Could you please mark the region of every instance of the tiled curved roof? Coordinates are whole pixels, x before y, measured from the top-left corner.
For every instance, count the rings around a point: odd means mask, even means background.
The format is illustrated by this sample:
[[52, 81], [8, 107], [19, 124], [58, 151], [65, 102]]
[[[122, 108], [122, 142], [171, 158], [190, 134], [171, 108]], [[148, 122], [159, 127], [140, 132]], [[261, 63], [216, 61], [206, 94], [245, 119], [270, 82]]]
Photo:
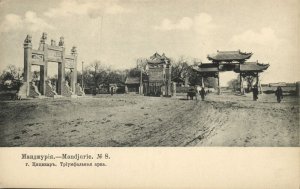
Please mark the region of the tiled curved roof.
[[125, 84], [139, 84], [140, 82], [140, 78], [138, 77], [127, 77], [125, 81]]
[[240, 51], [217, 51], [217, 53], [216, 54], [212, 54], [207, 56], [208, 60], [215, 61], [213, 62], [229, 61], [227, 62], [236, 61], [243, 61], [250, 58], [252, 55], [252, 53], [244, 53]]
[[248, 72], [252, 71], [257, 72], [261, 72], [265, 70], [269, 67], [269, 64], [262, 64], [255, 62], [247, 62], [243, 64], [240, 64], [240, 68], [239, 71], [242, 72]]
[[[261, 72], [265, 70], [269, 67], [269, 64], [263, 64], [256, 62], [244, 62], [246, 63], [238, 64], [232, 64], [236, 67], [232, 70], [238, 73], [243, 72]], [[223, 64], [218, 66], [217, 64], [211, 63], [205, 63], [200, 65], [196, 67], [193, 67], [194, 70], [200, 73], [209, 73], [222, 71], [222, 66], [225, 65], [229, 65], [227, 64]]]
[[166, 57], [164, 53], [161, 55], [160, 56], [157, 52], [153, 54], [150, 58], [151, 59], [147, 59], [147, 63], [154, 64], [166, 64], [167, 62], [167, 65], [170, 61], [171, 60], [167, 57]]

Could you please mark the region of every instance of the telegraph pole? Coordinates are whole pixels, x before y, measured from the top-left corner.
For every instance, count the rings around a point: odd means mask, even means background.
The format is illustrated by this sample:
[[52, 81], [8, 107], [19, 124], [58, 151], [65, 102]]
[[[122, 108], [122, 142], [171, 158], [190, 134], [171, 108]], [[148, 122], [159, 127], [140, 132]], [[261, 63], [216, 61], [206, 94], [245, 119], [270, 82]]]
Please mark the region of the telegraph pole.
[[140, 67], [140, 82], [139, 93], [140, 95], [143, 94], [143, 81], [142, 83], [143, 80], [142, 75], [143, 77], [142, 72], [143, 71], [142, 64], [142, 60], [141, 59], [137, 59], [137, 64], [139, 69]]
[[82, 61], [82, 73], [81, 80], [82, 78], [81, 85], [81, 86], [84, 91], [84, 89], [83, 82], [84, 84], [83, 77], [84, 79], [83, 74], [83, 67], [84, 61]]

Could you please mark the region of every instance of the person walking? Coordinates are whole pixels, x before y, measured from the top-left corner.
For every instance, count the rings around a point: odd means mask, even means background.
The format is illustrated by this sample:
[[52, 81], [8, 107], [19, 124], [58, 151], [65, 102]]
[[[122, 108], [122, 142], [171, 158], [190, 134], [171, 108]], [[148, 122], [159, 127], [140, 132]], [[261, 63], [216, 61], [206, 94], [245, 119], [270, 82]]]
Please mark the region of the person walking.
[[112, 87], [110, 88], [111, 96], [113, 96], [114, 92], [114, 88]]
[[202, 100], [203, 101], [204, 101], [206, 93], [204, 89], [204, 88], [203, 86], [199, 92]]
[[258, 97], [258, 89], [257, 85], [254, 85], [253, 90], [252, 88], [253, 96], [253, 100], [256, 101], [257, 101]]
[[277, 102], [280, 103], [283, 98], [283, 92], [281, 87], [279, 86], [278, 85], [276, 92], [275, 90], [275, 94], [277, 98]]

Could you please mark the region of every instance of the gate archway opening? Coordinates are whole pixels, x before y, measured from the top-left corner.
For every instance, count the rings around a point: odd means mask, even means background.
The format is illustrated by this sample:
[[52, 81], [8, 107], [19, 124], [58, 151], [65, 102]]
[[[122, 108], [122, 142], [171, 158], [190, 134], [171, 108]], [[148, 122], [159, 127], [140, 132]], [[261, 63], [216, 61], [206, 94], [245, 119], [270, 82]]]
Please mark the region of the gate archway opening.
[[234, 81], [238, 81], [239, 83], [239, 74], [235, 72], [225, 71], [224, 72], [220, 72], [219, 75], [220, 85], [221, 91], [225, 91], [230, 92], [235, 91], [240, 89], [235, 87], [230, 84]]
[[58, 93], [58, 86], [57, 88], [58, 84], [58, 63], [56, 62], [49, 62], [48, 64], [48, 68], [47, 72], [48, 70], [47, 76], [49, 81], [56, 93]]

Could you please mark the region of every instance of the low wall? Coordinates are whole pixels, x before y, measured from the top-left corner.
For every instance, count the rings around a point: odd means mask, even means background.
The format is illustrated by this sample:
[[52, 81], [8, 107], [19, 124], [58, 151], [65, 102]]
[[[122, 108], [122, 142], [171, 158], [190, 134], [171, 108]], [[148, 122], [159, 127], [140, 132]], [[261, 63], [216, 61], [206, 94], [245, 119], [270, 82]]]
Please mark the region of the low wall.
[[[296, 93], [296, 86], [283, 86], [281, 87], [283, 92], [283, 93], [293, 95], [297, 94]], [[277, 87], [273, 86], [274, 87], [264, 86], [262, 88], [262, 92], [267, 94], [271, 94], [276, 92], [275, 91], [277, 90]]]

